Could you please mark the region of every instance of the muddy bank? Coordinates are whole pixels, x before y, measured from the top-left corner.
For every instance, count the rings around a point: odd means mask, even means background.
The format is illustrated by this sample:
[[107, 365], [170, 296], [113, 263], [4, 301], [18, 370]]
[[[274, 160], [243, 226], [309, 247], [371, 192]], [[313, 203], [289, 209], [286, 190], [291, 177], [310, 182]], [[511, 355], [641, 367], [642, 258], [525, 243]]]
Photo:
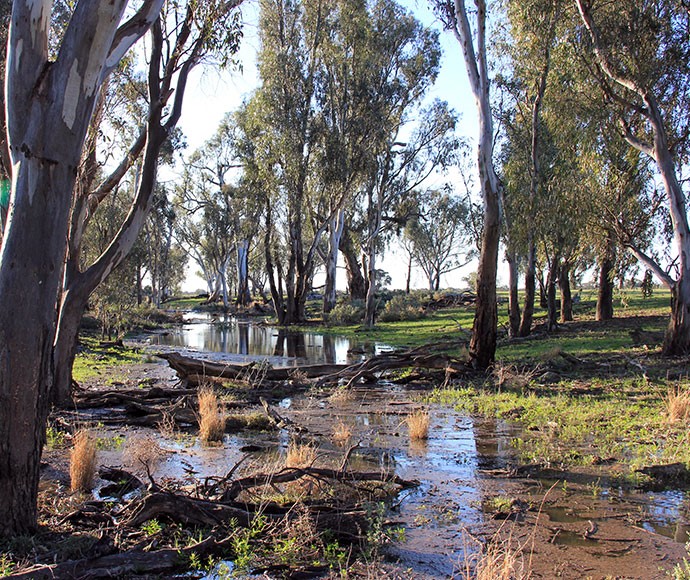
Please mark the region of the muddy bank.
[[[472, 418], [437, 404], [429, 407], [418, 402], [429, 385], [397, 385], [382, 383], [375, 386], [357, 387], [347, 392], [314, 391], [276, 398], [270, 403], [280, 414], [301, 427], [299, 434], [288, 430], [228, 432], [220, 446], [202, 445], [195, 436], [195, 425], [167, 435], [156, 429], [127, 426], [107, 427], [107, 416], [122, 413], [120, 406], [63, 416], [65, 421], [88, 420], [97, 426], [102, 443], [98, 458], [100, 465], [137, 467], [127, 456], [127, 442], [142, 436], [154, 438], [160, 456], [150, 474], [138, 473], [145, 482], [149, 474], [156, 483], [195, 487], [207, 479], [225, 475], [237, 462], [244, 461], [238, 475], [284, 465], [288, 444], [295, 439], [316, 449], [317, 464], [339, 465], [349, 449], [349, 469], [394, 474], [406, 480], [419, 480], [420, 486], [404, 490], [387, 504], [386, 523], [401, 530], [394, 543], [385, 547], [378, 577], [431, 579], [462, 578], [485, 544], [506, 545], [520, 553], [518, 558], [535, 578], [667, 578], [666, 572], [686, 555], [685, 492], [677, 491], [646, 493], [625, 488], [615, 483], [621, 466], [605, 465], [565, 472], [520, 470], [511, 441], [522, 433], [508, 421]], [[178, 381], [164, 361], [118, 367], [115, 387], [122, 389], [141, 387], [173, 388]], [[69, 495], [55, 485], [67, 483], [67, 454], [64, 448], [45, 452], [44, 493]], [[411, 442], [404, 418], [421, 407], [429, 409], [431, 424], [428, 440]], [[90, 390], [103, 389], [105, 373], [82, 386]], [[360, 568], [362, 574], [373, 574], [372, 569]]]

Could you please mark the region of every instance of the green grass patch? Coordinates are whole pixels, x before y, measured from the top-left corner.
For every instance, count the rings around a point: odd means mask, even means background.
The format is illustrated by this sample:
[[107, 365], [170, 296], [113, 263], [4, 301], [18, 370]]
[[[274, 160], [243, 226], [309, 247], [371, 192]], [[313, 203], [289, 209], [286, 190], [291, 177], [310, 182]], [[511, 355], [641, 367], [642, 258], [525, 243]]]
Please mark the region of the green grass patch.
[[81, 348], [75, 359], [72, 373], [73, 379], [79, 383], [102, 376], [107, 372], [107, 382], [117, 381], [120, 377], [116, 372], [112, 372], [113, 367], [128, 365], [142, 362], [142, 354], [135, 349], [125, 347], [101, 346], [98, 339], [88, 336], [81, 336], [80, 340]]

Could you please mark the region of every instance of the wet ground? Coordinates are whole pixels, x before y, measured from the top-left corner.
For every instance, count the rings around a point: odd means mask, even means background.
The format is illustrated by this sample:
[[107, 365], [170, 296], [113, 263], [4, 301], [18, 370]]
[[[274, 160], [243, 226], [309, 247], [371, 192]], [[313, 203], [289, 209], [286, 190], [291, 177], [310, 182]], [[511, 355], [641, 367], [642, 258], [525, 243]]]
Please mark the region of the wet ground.
[[[686, 491], [641, 492], [611, 484], [617, 466], [601, 466], [562, 472], [521, 472], [510, 440], [520, 433], [517, 427], [504, 421], [472, 418], [440, 406], [428, 407], [432, 419], [428, 441], [411, 443], [404, 420], [409, 413], [421, 407], [421, 390], [380, 383], [377, 387], [356, 388], [350, 396], [329, 396], [326, 392], [276, 400], [278, 411], [306, 429], [303, 439], [318, 446], [319, 461], [340, 463], [345, 449], [356, 444], [349, 466], [366, 470], [378, 469], [421, 482], [417, 489], [404, 491], [387, 514], [388, 521], [404, 528], [404, 538], [387, 550], [387, 556], [401, 578], [435, 579], [464, 577], [468, 559], [475, 558], [482, 543], [492, 542], [520, 550], [524, 567], [532, 570], [533, 578], [669, 578], [667, 572], [687, 554], [684, 544], [688, 540], [690, 501]], [[151, 430], [125, 428], [101, 433], [115, 443], [103, 446], [99, 458], [101, 464], [120, 465], [126, 462], [126, 441], [143, 432], [151, 434], [159, 445], [161, 459], [152, 475], [161, 482], [170, 479], [197, 482], [208, 476], [223, 476], [244, 458], [243, 470], [281, 464], [291, 435], [286, 432], [229, 434], [221, 447], [203, 447], [193, 435], [165, 437]], [[162, 386], [174, 383], [174, 378], [163, 362], [133, 366], [125, 383], [146, 379]], [[333, 427], [339, 423], [348, 426], [352, 437], [340, 446], [333, 441]]]

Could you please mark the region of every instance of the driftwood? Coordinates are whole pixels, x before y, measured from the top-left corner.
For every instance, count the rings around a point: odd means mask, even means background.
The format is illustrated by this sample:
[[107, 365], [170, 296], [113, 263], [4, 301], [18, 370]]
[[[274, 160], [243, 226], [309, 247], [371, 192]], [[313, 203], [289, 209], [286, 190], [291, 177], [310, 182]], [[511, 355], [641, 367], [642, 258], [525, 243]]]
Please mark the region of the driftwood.
[[207, 382], [209, 378], [244, 380], [254, 372], [259, 379], [270, 381], [286, 381], [298, 375], [307, 379], [319, 377], [325, 374], [336, 372], [348, 366], [346, 365], [327, 364], [317, 365], [307, 365], [295, 367], [260, 368], [257, 363], [223, 363], [207, 361], [184, 356], [174, 352], [157, 354], [157, 356], [168, 361], [170, 367], [176, 371], [179, 377], [191, 384], [199, 385]]

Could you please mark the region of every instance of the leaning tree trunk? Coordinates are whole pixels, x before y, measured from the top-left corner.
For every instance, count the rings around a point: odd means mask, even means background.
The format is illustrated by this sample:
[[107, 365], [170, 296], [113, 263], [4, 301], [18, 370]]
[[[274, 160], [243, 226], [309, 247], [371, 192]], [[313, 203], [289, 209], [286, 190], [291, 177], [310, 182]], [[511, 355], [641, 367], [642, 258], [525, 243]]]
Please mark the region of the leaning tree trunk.
[[608, 232], [604, 252], [600, 262], [598, 290], [596, 309], [596, 321], [612, 320], [614, 314], [613, 301], [614, 288], [613, 277], [613, 273], [615, 265], [615, 244], [612, 233]]

